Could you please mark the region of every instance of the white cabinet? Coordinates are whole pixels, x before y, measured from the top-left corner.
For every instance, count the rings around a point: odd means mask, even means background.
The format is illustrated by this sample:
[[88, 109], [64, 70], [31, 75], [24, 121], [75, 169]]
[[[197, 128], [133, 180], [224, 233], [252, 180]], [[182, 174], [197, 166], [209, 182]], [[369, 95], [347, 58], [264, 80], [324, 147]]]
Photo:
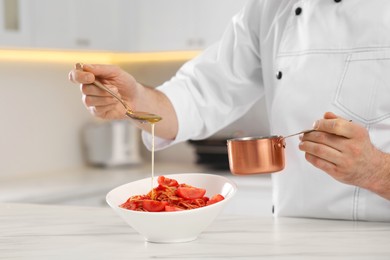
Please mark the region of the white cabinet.
[[106, 50], [121, 50], [129, 46], [122, 46], [123, 42], [121, 38], [122, 34], [121, 29], [121, 13], [123, 13], [122, 4], [123, 0], [65, 0], [33, 0], [32, 16], [31, 20], [33, 25], [32, 32], [32, 43], [33, 47], [46, 48], [79, 49]]
[[31, 45], [31, 38], [30, 15], [30, 10], [29, 8], [31, 3], [30, 0], [0, 0], [0, 46], [5, 47], [27, 47]]
[[72, 49], [95, 50], [124, 51], [166, 51], [203, 49], [218, 40], [233, 15], [238, 12], [247, 0], [0, 0], [0, 15], [5, 18], [0, 20], [0, 47], [27, 47], [53, 49]]
[[71, 37], [72, 31], [70, 25], [70, 21], [69, 16], [71, 12], [71, 7], [72, 1], [46, 0], [33, 0], [31, 10], [31, 19], [32, 29], [31, 38], [32, 47], [47, 48], [64, 48], [71, 45]]
[[134, 7], [137, 11], [134, 25], [137, 29], [135, 35], [127, 35], [131, 37], [135, 43], [136, 50], [141, 51], [156, 51], [175, 50], [182, 49], [187, 44], [187, 40], [191, 37], [191, 21], [189, 18], [189, 14], [191, 11], [191, 0], [139, 0]]
[[135, 7], [137, 9], [136, 24], [137, 30], [134, 36], [135, 48], [141, 51], [176, 50], [184, 50], [203, 49], [219, 39], [233, 15], [237, 13], [243, 6], [246, 0], [140, 0]]

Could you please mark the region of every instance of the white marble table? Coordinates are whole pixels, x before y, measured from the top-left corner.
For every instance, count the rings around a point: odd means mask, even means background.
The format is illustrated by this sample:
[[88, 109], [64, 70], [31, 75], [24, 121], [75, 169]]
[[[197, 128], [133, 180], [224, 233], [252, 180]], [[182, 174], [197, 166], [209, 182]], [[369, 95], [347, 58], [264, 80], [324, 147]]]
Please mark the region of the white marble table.
[[132, 229], [108, 208], [22, 204], [13, 204], [1, 203], [0, 208], [0, 259], [53, 259], [57, 260], [64, 259], [301, 259], [371, 259], [390, 259], [390, 223], [378, 223], [287, 218], [279, 219], [274, 219], [270, 217], [249, 217], [222, 215], [196, 240], [188, 243], [168, 244], [147, 243]]

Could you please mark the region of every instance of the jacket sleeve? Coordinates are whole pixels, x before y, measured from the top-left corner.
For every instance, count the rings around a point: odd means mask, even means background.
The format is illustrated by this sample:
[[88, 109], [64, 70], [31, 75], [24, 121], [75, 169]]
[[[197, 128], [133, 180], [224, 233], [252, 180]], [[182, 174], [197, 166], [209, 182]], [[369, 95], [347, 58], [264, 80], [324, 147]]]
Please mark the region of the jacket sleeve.
[[[210, 47], [197, 57], [183, 65], [173, 78], [157, 88], [168, 96], [174, 107], [177, 115], [179, 126], [178, 134], [175, 140], [171, 141], [155, 138], [156, 149], [160, 149], [173, 144], [191, 139], [204, 139], [230, 124], [245, 114], [264, 94], [262, 71], [261, 67], [259, 39], [260, 17], [260, 8], [257, 0], [252, 0], [241, 11], [232, 18], [220, 41]], [[150, 135], [143, 132], [143, 140], [146, 146], [150, 147]]]

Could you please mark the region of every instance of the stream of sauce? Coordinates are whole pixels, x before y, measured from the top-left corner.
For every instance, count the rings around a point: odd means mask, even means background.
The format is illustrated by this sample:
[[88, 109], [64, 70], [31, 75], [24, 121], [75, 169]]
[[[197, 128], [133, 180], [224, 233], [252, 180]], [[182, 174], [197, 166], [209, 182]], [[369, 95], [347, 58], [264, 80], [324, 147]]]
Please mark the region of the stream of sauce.
[[153, 200], [154, 198], [154, 192], [153, 188], [154, 176], [154, 161], [155, 139], [155, 132], [154, 134], [155, 127], [155, 123], [151, 123], [151, 127], [152, 141], [151, 158], [151, 188], [152, 192], [151, 196]]
[[[150, 123], [151, 127], [152, 142], [151, 153], [151, 197], [153, 200], [155, 196], [153, 188], [154, 179], [154, 175], [155, 155], [155, 124], [161, 120], [162, 120], [162, 117], [152, 114], [146, 113], [147, 116], [146, 116], [141, 119], [149, 123]], [[143, 112], [137, 112], [138, 114]], [[152, 115], [154, 116], [149, 116]]]

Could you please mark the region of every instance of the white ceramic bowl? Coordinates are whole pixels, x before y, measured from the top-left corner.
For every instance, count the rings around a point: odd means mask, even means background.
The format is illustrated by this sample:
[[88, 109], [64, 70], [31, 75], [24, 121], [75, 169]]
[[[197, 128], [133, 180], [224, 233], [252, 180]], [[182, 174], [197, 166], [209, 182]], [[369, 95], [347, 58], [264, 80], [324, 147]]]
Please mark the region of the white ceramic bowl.
[[[224, 196], [225, 199], [217, 203], [200, 208], [188, 210], [172, 212], [143, 212], [128, 210], [118, 206], [123, 203], [131, 196], [136, 195], [147, 194], [151, 189], [151, 178], [147, 178], [132, 182], [115, 188], [108, 193], [106, 197], [106, 201], [115, 212], [127, 222], [130, 226], [144, 237], [149, 242], [167, 243], [182, 242], [190, 241], [196, 239], [201, 232], [213, 222], [225, 206], [235, 194], [237, 190], [236, 184], [227, 178], [219, 175], [195, 173], [188, 173], [184, 174], [178, 174], [164, 175], [165, 177], [175, 179], [180, 183], [184, 183], [193, 186], [206, 189], [206, 196], [210, 197], [218, 193]], [[157, 175], [154, 179], [153, 187], [157, 187]]]

